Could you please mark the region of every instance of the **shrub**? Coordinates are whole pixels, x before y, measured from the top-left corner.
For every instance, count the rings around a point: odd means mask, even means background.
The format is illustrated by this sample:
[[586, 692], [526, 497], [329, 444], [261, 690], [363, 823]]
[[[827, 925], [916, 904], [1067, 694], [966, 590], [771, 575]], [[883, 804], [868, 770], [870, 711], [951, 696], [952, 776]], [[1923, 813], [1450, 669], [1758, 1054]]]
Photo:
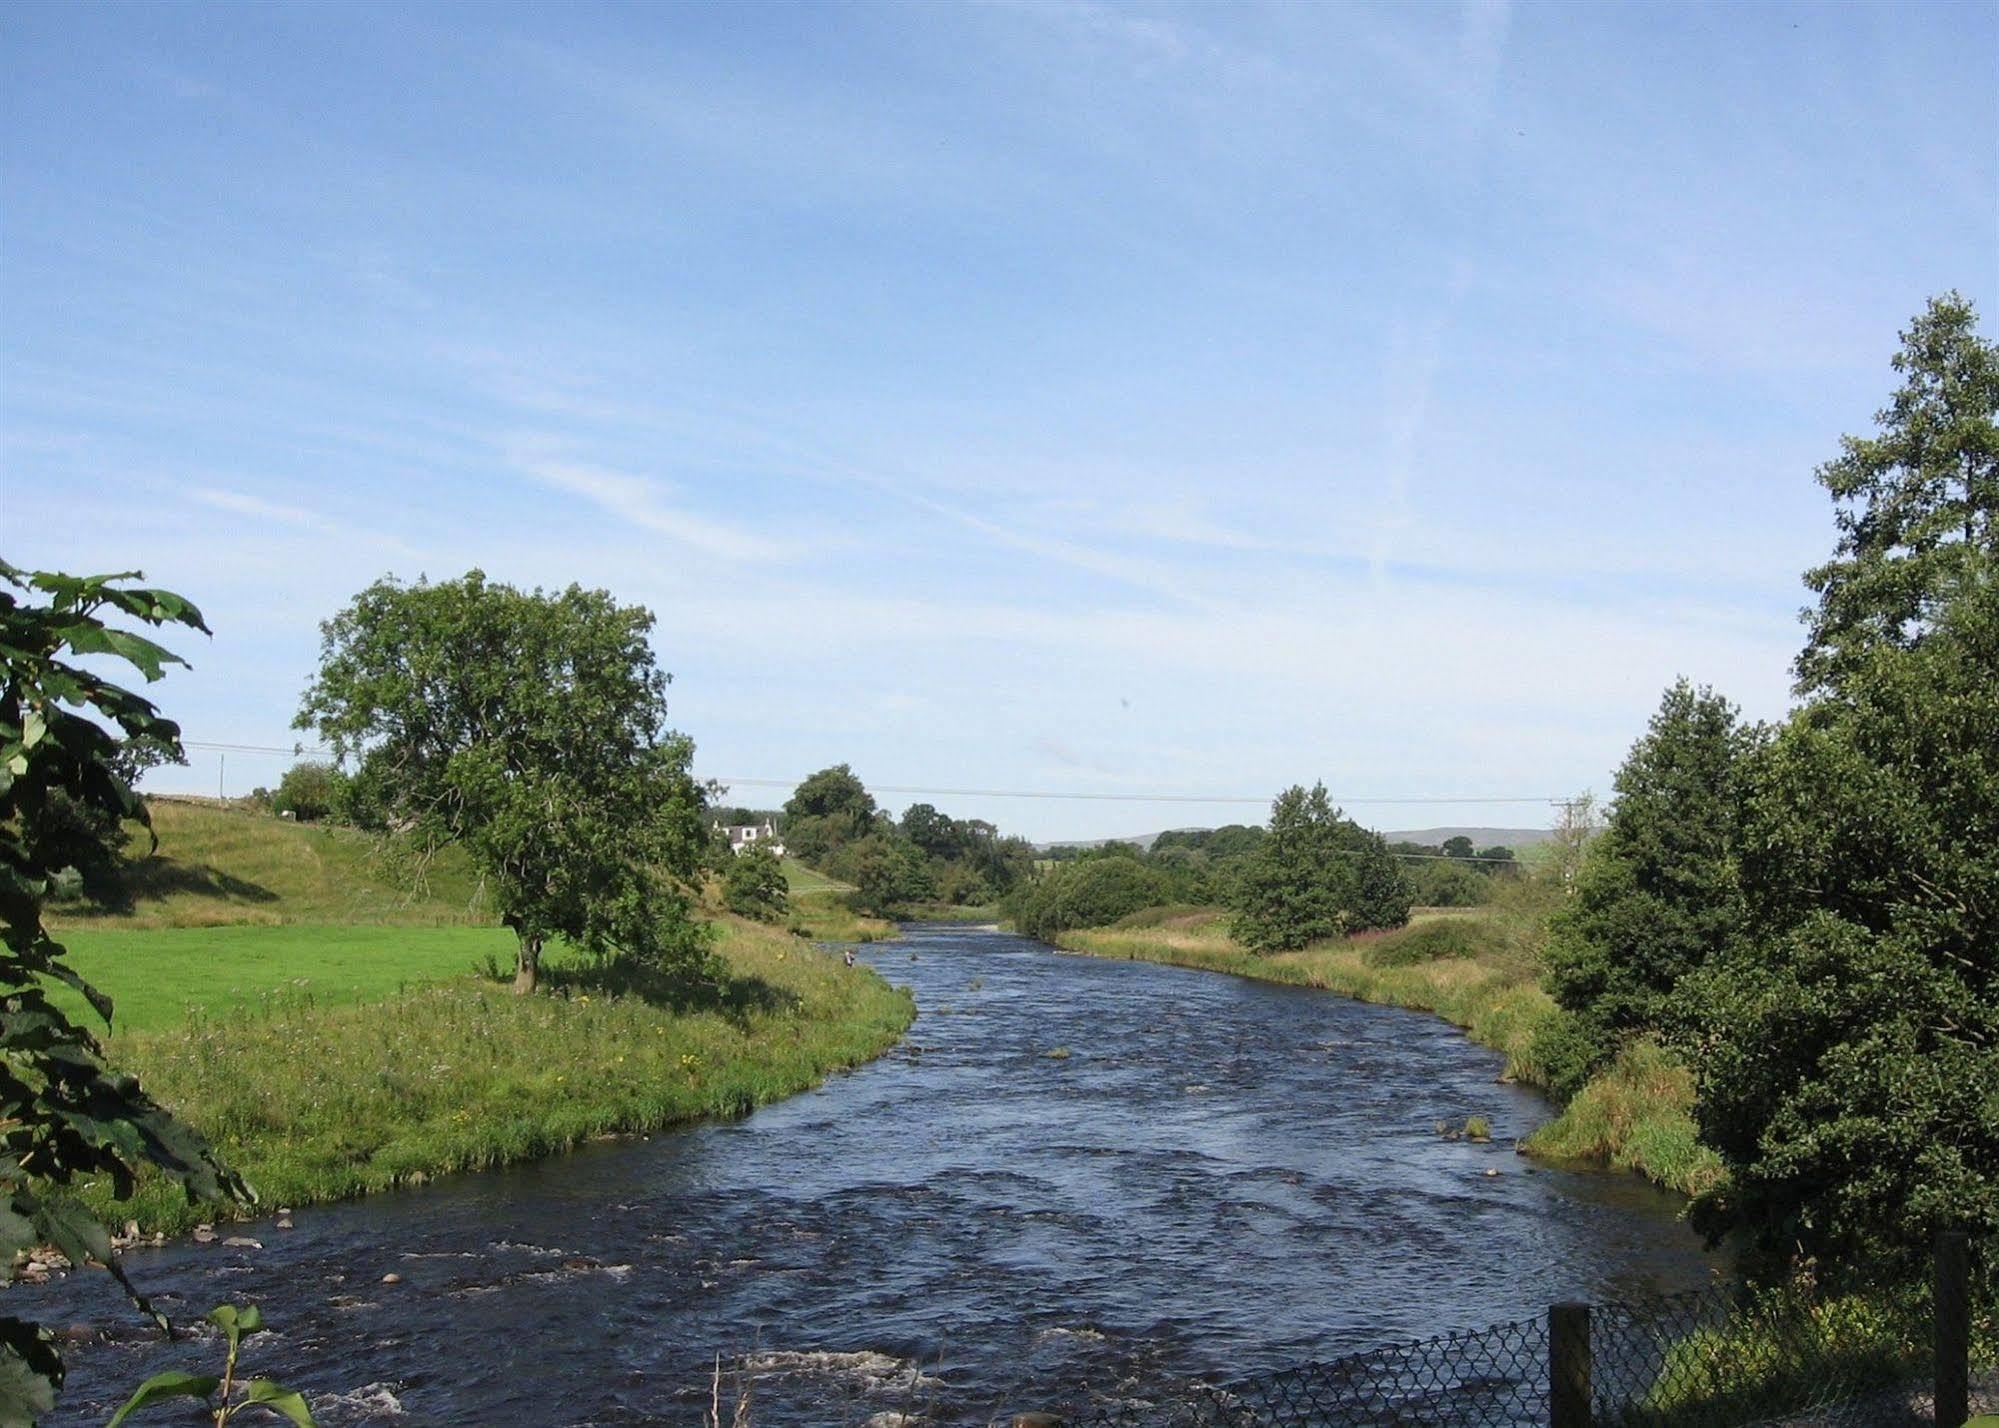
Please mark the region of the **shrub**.
[[296, 764], [284, 774], [270, 804], [277, 813], [289, 813], [300, 822], [315, 822], [333, 815], [343, 807], [348, 779], [339, 769], [329, 763], [308, 761]]
[[1397, 967], [1450, 958], [1476, 958], [1492, 944], [1492, 928], [1478, 920], [1450, 918], [1423, 922], [1394, 933], [1368, 947], [1362, 958], [1370, 965], [1378, 967]]
[[1068, 929], [1107, 926], [1130, 914], [1165, 901], [1170, 893], [1169, 881], [1153, 869], [1129, 858], [1113, 856], [1092, 858], [1063, 866], [1016, 894], [1009, 909], [1017, 927], [1028, 935], [1045, 938]]
[[768, 848], [752, 843], [732, 857], [723, 877], [723, 897], [725, 905], [733, 912], [762, 921], [778, 921], [788, 914], [788, 887], [780, 861]]

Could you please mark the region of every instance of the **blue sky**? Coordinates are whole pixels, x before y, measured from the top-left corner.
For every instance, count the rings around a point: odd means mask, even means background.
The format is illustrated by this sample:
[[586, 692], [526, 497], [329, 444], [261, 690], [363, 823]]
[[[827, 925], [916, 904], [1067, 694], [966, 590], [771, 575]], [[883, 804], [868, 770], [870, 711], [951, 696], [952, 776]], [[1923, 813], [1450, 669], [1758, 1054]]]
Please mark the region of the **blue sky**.
[[[877, 784], [1242, 795], [1321, 777], [1343, 798], [1598, 792], [1676, 674], [1716, 684], [1761, 718], [1783, 712], [1804, 569], [1830, 548], [1830, 516], [1810, 472], [1883, 403], [1896, 332], [1929, 294], [1957, 286], [1999, 321], [1999, 6], [1153, 5], [991, 4], [467, 7], [15, 4], [0, 21], [0, 535], [16, 564], [142, 569], [202, 603], [216, 632], [157, 693], [196, 741], [284, 744], [324, 617], [375, 576], [486, 572], [521, 584], [593, 583], [653, 609], [676, 712], [706, 774], [784, 778], [844, 759]], [[1037, 836], [1085, 836], [1255, 814], [1256, 809], [936, 798]], [[1355, 805], [1381, 826], [1544, 821], [1537, 805]], [[231, 792], [276, 779], [284, 759], [231, 758]], [[212, 791], [214, 754], [158, 785]]]

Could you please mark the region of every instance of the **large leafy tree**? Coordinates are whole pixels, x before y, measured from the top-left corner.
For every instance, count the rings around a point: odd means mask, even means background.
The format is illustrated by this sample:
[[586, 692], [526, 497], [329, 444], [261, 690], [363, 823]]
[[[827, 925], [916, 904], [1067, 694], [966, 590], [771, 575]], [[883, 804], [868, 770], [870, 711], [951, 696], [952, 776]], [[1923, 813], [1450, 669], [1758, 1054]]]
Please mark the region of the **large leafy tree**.
[[[52, 1243], [80, 1265], [95, 1259], [118, 1273], [106, 1233], [61, 1192], [82, 1178], [108, 1177], [121, 1195], [130, 1192], [136, 1170], [148, 1165], [198, 1199], [250, 1198], [247, 1186], [220, 1164], [200, 1139], [148, 1098], [132, 1078], [107, 1066], [99, 1043], [46, 994], [51, 981], [76, 989], [108, 1023], [112, 1003], [77, 976], [42, 920], [49, 899], [76, 890], [79, 865], [111, 855], [122, 823], [148, 824], [147, 809], [131, 785], [136, 749], [174, 759], [180, 755], [179, 728], [146, 699], [99, 673], [110, 661], [124, 661], [153, 681], [179, 659], [153, 641], [104, 618], [207, 631], [198, 609], [170, 592], [133, 585], [136, 575], [86, 577], [24, 572], [0, 561], [0, 653], [6, 681], [0, 691], [0, 1275], [11, 1281], [20, 1250]], [[51, 1408], [64, 1371], [51, 1334], [22, 1318], [0, 1315], [0, 1425], [26, 1425]], [[64, 838], [47, 836], [59, 820]]]
[[876, 802], [847, 763], [820, 770], [802, 781], [784, 806], [786, 847], [790, 853], [809, 861], [820, 861], [844, 847], [879, 833]]
[[1840, 696], [1807, 704], [1755, 760], [1742, 844], [1748, 930], [1684, 990], [1699, 1029], [1690, 1044], [1698, 1079], [1696, 1118], [1702, 1135], [1728, 1162], [1728, 1182], [1695, 1204], [1696, 1222], [1716, 1234], [1735, 1230], [1772, 1255], [1813, 1254], [1830, 1264], [1918, 1260], [1938, 1227], [1999, 1231], [1999, 567], [1963, 568], [1964, 585], [1913, 650], [1882, 642], [1844, 666]]
[[516, 991], [533, 992], [545, 943], [558, 936], [597, 953], [650, 961], [691, 960], [701, 945], [687, 897], [705, 845], [701, 793], [689, 771], [693, 745], [667, 725], [666, 685], [648, 641], [650, 612], [575, 585], [555, 594], [490, 582], [477, 570], [441, 583], [378, 581], [323, 626], [322, 666], [305, 694], [296, 725], [315, 729], [355, 771], [348, 803], [358, 816], [431, 845], [461, 843], [488, 880], [502, 921], [518, 937]]
[[1571, 1015], [1541, 1049], [1557, 1091], [1570, 1095], [1634, 1034], [1663, 1029], [1674, 989], [1688, 973], [1706, 964], [1740, 929], [1743, 902], [1736, 866], [1743, 761], [1756, 738], [1726, 698], [1681, 680], [1666, 691], [1645, 735], [1634, 745], [1615, 777], [1616, 797], [1605, 828], [1589, 845], [1570, 900], [1552, 918], [1546, 957], [1548, 990]]
[[1818, 478], [1834, 499], [1840, 537], [1834, 557], [1805, 577], [1820, 599], [1807, 613], [1811, 634], [1797, 666], [1801, 691], [1832, 689], [1875, 647], [1908, 648], [1919, 642], [1983, 558], [1999, 550], [1999, 347], [1978, 336], [1974, 305], [1954, 292], [1932, 300], [1906, 331], [1893, 364], [1903, 383], [1876, 418], [1881, 430], [1872, 437], [1845, 437], [1842, 454], [1819, 469]]
[[1274, 801], [1268, 834], [1245, 861], [1237, 888], [1236, 937], [1256, 951], [1291, 951], [1318, 940], [1353, 932], [1400, 925], [1407, 921], [1413, 893], [1410, 884], [1380, 836], [1358, 827], [1333, 808], [1322, 783], [1309, 790], [1293, 785]]

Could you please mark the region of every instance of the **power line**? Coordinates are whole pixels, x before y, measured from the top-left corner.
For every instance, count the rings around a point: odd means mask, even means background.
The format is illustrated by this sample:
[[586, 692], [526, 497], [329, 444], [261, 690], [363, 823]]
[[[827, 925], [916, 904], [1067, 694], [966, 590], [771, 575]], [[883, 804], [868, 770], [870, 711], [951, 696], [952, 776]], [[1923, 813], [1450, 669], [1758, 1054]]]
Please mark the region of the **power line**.
[[[1143, 803], [1262, 806], [1272, 801], [1271, 795], [1224, 796], [1177, 793], [1119, 793], [1048, 790], [1017, 790], [872, 784], [871, 792], [901, 795]], [[1404, 797], [1370, 796], [1331, 799], [1342, 806], [1373, 805], [1557, 805], [1567, 801], [1567, 795], [1465, 796], [1417, 795]], [[242, 743], [183, 740], [183, 748], [222, 753], [235, 752], [292, 756], [332, 754], [329, 749], [298, 745], [286, 747]], [[706, 780], [728, 788], [737, 786], [783, 788], [796, 788], [804, 779], [713, 776]]]
[[[1030, 799], [1209, 804], [1268, 804], [1272, 795], [1232, 796], [1161, 793], [1114, 793], [879, 785], [870, 785], [871, 792], [902, 794]], [[1331, 798], [1335, 803], [1411, 805], [1416, 804], [1558, 804], [1566, 800], [1561, 796], [1449, 796], [1425, 795], [1405, 797], [1381, 797]], [[726, 786], [740, 785], [795, 788], [802, 780], [717, 777], [713, 781]]]

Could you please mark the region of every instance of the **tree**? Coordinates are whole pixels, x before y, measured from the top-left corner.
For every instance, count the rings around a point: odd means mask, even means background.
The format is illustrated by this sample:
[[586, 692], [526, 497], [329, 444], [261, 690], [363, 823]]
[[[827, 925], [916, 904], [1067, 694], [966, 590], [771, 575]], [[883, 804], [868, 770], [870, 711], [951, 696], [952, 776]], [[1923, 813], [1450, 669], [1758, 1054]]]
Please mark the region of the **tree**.
[[927, 803], [916, 803], [906, 811], [901, 822], [901, 835], [926, 856], [946, 860], [957, 856], [961, 849], [961, 841], [956, 822]]
[[1984, 562], [1911, 648], [1886, 640], [1849, 651], [1837, 694], [1802, 707], [1752, 765], [1741, 868], [1749, 918], [1745, 934], [1686, 988], [1699, 1134], [1725, 1158], [1728, 1183], [1695, 1202], [1696, 1223], [1713, 1235], [1736, 1231], [1769, 1255], [1810, 1254], [1825, 1263], [1916, 1264], [1938, 1228], [1999, 1229], [1999, 890], [1999, 564]]
[[1422, 905], [1434, 907], [1468, 907], [1485, 903], [1493, 897], [1492, 880], [1458, 861], [1429, 860], [1409, 869], [1415, 900]]
[[654, 619], [644, 608], [620, 606], [604, 591], [524, 592], [474, 572], [443, 583], [378, 581], [323, 626], [322, 667], [304, 695], [296, 726], [314, 728], [344, 762], [356, 762], [354, 801], [382, 823], [427, 845], [462, 844], [492, 886], [502, 921], [518, 938], [516, 992], [533, 992], [545, 943], [558, 935], [596, 954], [650, 962], [689, 962], [701, 951], [700, 929], [690, 919], [687, 885], [697, 874], [706, 834], [701, 793], [689, 773], [693, 745], [666, 725], [666, 684], [647, 640]]
[[1057, 868], [1016, 893], [1009, 911], [1017, 927], [1030, 936], [1048, 938], [1071, 928], [1106, 926], [1139, 910], [1162, 903], [1170, 893], [1170, 886], [1160, 873], [1137, 860], [1121, 856], [1087, 858]]
[[852, 848], [851, 877], [856, 887], [855, 897], [862, 909], [880, 914], [889, 914], [912, 903], [932, 900], [936, 893], [935, 884], [919, 853], [907, 842], [878, 835], [864, 840]]
[[1811, 633], [1796, 666], [1801, 693], [1835, 688], [1877, 646], [1905, 649], [1918, 644], [1979, 563], [1999, 552], [1999, 347], [1978, 337], [1974, 305], [1954, 292], [1932, 300], [1906, 331], [1892, 364], [1904, 382], [1876, 418], [1881, 430], [1874, 438], [1844, 437], [1842, 454], [1818, 469], [1818, 480], [1833, 496], [1840, 538], [1833, 558], [1805, 576], [1820, 603], [1806, 614]]
[[723, 876], [724, 904], [733, 912], [759, 920], [774, 921], [781, 919], [788, 911], [788, 885], [779, 859], [763, 844], [752, 843], [732, 856]]
[[843, 763], [819, 771], [802, 781], [784, 807], [787, 848], [795, 856], [815, 862], [876, 832], [877, 812], [875, 801], [848, 765]]
[[1356, 931], [1406, 923], [1413, 891], [1381, 837], [1357, 827], [1332, 808], [1322, 783], [1308, 791], [1298, 785], [1284, 791], [1274, 803], [1269, 833], [1245, 863], [1239, 880], [1234, 935], [1255, 951], [1291, 951], [1315, 941]]
[[307, 761], [296, 764], [284, 774], [271, 800], [273, 809], [281, 813], [290, 812], [295, 819], [305, 822], [318, 821], [334, 813], [341, 806], [346, 780], [337, 767], [328, 763]]
[[1645, 735], [1635, 743], [1615, 778], [1616, 797], [1605, 829], [1588, 847], [1570, 900], [1550, 920], [1545, 986], [1572, 1018], [1542, 1050], [1557, 1094], [1571, 1095], [1633, 1035], [1664, 1028], [1670, 998], [1683, 978], [1715, 956], [1739, 930], [1744, 908], [1736, 866], [1743, 761], [1755, 738], [1725, 698], [1682, 679], [1666, 691]]
[[1471, 859], [1474, 855], [1474, 844], [1468, 836], [1458, 835], [1445, 840], [1439, 849], [1443, 856], [1455, 859]]
[[[132, 1078], [109, 1067], [96, 1040], [47, 996], [50, 980], [72, 986], [109, 1024], [113, 1005], [72, 970], [42, 920], [50, 898], [74, 891], [79, 879], [75, 852], [95, 839], [94, 854], [109, 857], [108, 838], [128, 820], [149, 827], [149, 812], [132, 787], [126, 750], [147, 745], [178, 759], [180, 730], [148, 700], [96, 673], [105, 660], [122, 660], [153, 681], [181, 660], [145, 637], [105, 622], [106, 612], [148, 625], [208, 630], [197, 608], [171, 592], [134, 586], [137, 574], [81, 578], [43, 572], [29, 574], [0, 561], [0, 652], [6, 681], [0, 693], [0, 1068], [0, 1278], [11, 1282], [20, 1252], [51, 1243], [80, 1265], [95, 1260], [106, 1265], [138, 1305], [165, 1327], [122, 1275], [105, 1232], [66, 1192], [79, 1181], [106, 1177], [120, 1196], [130, 1195], [140, 1163], [149, 1165], [193, 1199], [251, 1199], [251, 1192], [197, 1137], [146, 1096]], [[12, 1315], [0, 1317], [0, 1425], [25, 1425], [52, 1408], [65, 1368], [49, 1331]], [[39, 835], [59, 804], [78, 814], [67, 850]]]

